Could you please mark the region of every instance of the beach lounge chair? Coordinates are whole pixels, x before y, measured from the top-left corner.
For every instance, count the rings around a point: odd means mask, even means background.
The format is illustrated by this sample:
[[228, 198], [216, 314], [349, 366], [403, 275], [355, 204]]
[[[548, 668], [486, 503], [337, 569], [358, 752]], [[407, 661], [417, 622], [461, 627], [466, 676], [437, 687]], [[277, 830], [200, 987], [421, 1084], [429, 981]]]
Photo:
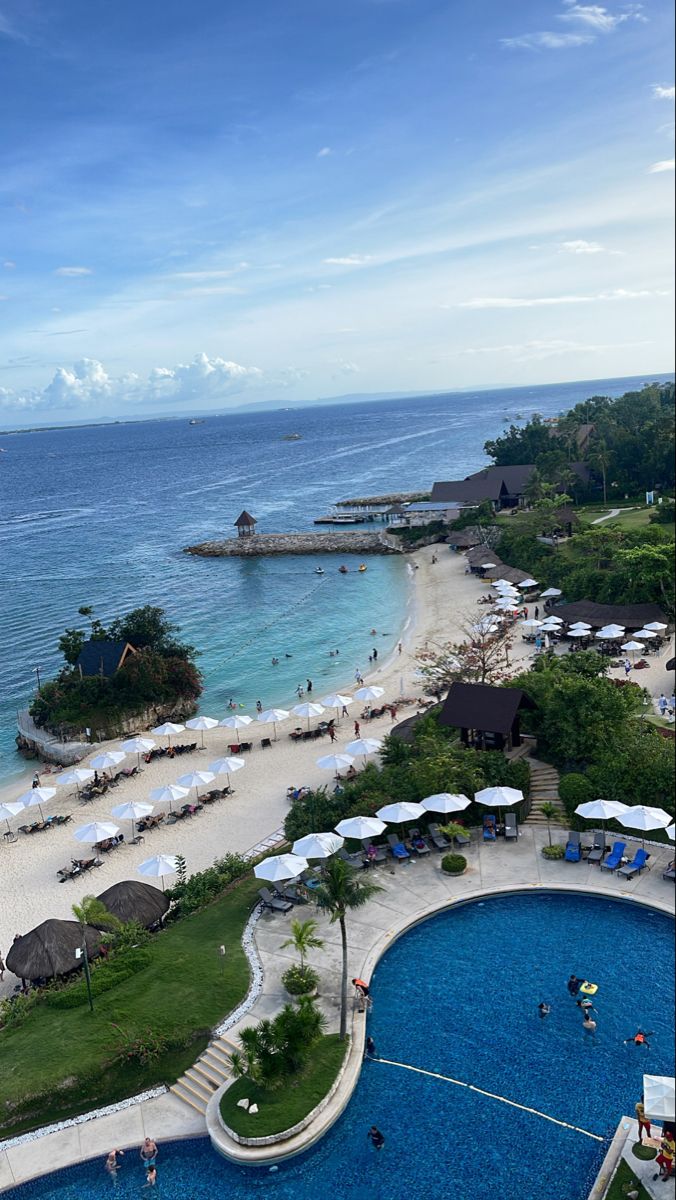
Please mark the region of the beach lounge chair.
[[410, 853], [402, 842], [394, 834], [388, 834], [387, 839], [392, 855], [397, 861], [404, 861], [410, 859]]
[[505, 813], [505, 825], [504, 832], [506, 840], [513, 840], [518, 839], [518, 829], [517, 825], [516, 814], [512, 813]]
[[263, 903], [263, 906], [274, 911], [287, 912], [291, 910], [293, 906], [289, 900], [284, 900], [274, 896], [267, 888], [261, 888], [258, 893]]
[[450, 840], [440, 831], [438, 823], [434, 822], [430, 822], [429, 827], [429, 836], [435, 848], [439, 850], [444, 850], [450, 847]]
[[368, 858], [370, 865], [378, 865], [388, 861], [388, 850], [385, 846], [375, 843], [374, 844], [370, 838], [362, 839], [362, 845], [366, 856], [369, 846], [373, 845], [376, 853]]
[[600, 863], [600, 867], [613, 871], [617, 870], [620, 864], [626, 848], [626, 843], [622, 842], [615, 842], [608, 858]]
[[471, 837], [470, 833], [465, 831], [460, 834], [456, 834], [454, 838], [454, 842], [456, 847], [463, 847], [467, 846], [471, 844]]
[[272, 748], [272, 741], [270, 737], [263, 737], [260, 741], [261, 748]]
[[587, 862], [592, 863], [601, 863], [606, 850], [606, 844], [605, 833], [601, 832], [596, 832], [594, 836], [593, 846], [587, 856]]
[[289, 902], [294, 905], [302, 905], [308, 903], [307, 897], [301, 895], [297, 892], [295, 884], [290, 883], [285, 885], [276, 885], [274, 889], [275, 896], [281, 899]]
[[408, 844], [411, 850], [420, 857], [431, 853], [431, 849], [418, 829], [411, 829]]
[[620, 867], [617, 873], [626, 878], [631, 878], [642, 870], [647, 864], [650, 854], [642, 848], [637, 848], [632, 861]]
[[662, 877], [665, 880], [676, 881], [676, 863], [672, 862], [667, 867], [665, 871], [663, 872]]
[[493, 814], [486, 814], [483, 819], [483, 838], [484, 842], [489, 841], [495, 841], [497, 836], [497, 817]]
[[363, 854], [358, 852], [350, 854], [343, 848], [341, 848], [337, 855], [354, 868], [363, 868], [365, 864]]
[[569, 831], [568, 838], [566, 845], [564, 857], [566, 861], [577, 862], [581, 861], [581, 850], [580, 835], [578, 831]]

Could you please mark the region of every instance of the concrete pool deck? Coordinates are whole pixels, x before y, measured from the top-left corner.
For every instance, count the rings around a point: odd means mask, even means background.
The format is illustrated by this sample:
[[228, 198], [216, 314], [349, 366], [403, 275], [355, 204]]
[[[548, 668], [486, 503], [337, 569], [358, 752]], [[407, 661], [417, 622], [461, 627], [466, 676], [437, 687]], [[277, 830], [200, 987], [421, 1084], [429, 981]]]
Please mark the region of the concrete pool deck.
[[[348, 916], [347, 924], [350, 954], [349, 974], [369, 978], [379, 958], [406, 928], [460, 902], [516, 890], [547, 889], [594, 894], [616, 899], [623, 897], [674, 916], [674, 885], [661, 877], [674, 852], [671, 846], [651, 846], [651, 869], [628, 881], [582, 862], [547, 861], [540, 853], [548, 835], [542, 826], [523, 826], [517, 843], [482, 843], [476, 830], [466, 852], [468, 867], [463, 877], [443, 876], [438, 853], [403, 865], [388, 864], [373, 871], [383, 890], [362, 910]], [[206, 1120], [169, 1093], [126, 1109], [7, 1148], [0, 1143], [0, 1191], [67, 1165], [105, 1154], [113, 1147], [138, 1147], [147, 1133], [159, 1141], [206, 1134]], [[256, 927], [255, 940], [264, 971], [263, 990], [245, 1016], [227, 1034], [234, 1041], [240, 1029], [277, 1012], [288, 999], [280, 978], [295, 957], [292, 948], [282, 949], [293, 916], [317, 915], [310, 905], [286, 914], [263, 913]], [[351, 1015], [350, 1048], [343, 1078], [319, 1121], [285, 1144], [252, 1149], [229, 1140], [217, 1148], [239, 1163], [271, 1162], [306, 1149], [332, 1125], [348, 1102], [361, 1070], [365, 1021], [355, 1010]], [[310, 961], [321, 972], [320, 1003], [327, 1016], [330, 1030], [339, 1028], [340, 931], [319, 914], [320, 934], [325, 943], [324, 951], [311, 953]], [[560, 831], [552, 829], [553, 840], [560, 840]]]

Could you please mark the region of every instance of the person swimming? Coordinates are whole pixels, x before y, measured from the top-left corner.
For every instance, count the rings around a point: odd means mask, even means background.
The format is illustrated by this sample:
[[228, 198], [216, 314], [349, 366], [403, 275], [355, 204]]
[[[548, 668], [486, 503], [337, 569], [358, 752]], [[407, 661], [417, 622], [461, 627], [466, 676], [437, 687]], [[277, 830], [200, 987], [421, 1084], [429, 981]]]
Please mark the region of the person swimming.
[[543, 1018], [547, 1016], [551, 1013], [551, 1005], [544, 1002], [541, 1002], [538, 1006], [538, 1012], [539, 1016]]
[[637, 1046], [644, 1045], [648, 1048], [650, 1048], [650, 1044], [648, 1038], [653, 1035], [653, 1031], [645, 1032], [640, 1029], [638, 1029], [635, 1034], [623, 1040], [623, 1045], [632, 1042]]

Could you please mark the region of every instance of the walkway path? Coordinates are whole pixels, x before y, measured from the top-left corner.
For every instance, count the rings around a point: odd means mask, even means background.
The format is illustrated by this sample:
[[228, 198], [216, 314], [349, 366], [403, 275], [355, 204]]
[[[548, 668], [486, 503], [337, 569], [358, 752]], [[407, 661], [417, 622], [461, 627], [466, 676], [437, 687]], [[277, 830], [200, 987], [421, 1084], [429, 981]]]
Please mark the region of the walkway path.
[[616, 517], [620, 514], [622, 510], [618, 508], [612, 508], [608, 513], [597, 518], [591, 522], [591, 525], [597, 525], [601, 523], [605, 522]]
[[554, 805], [557, 810], [557, 815], [551, 819], [565, 823], [566, 817], [564, 806], [559, 796], [559, 787], [560, 775], [556, 768], [529, 755], [527, 761], [531, 770], [530, 788], [531, 808], [527, 820], [527, 824], [535, 824], [546, 825], [547, 819], [542, 811], [542, 804], [546, 802]]

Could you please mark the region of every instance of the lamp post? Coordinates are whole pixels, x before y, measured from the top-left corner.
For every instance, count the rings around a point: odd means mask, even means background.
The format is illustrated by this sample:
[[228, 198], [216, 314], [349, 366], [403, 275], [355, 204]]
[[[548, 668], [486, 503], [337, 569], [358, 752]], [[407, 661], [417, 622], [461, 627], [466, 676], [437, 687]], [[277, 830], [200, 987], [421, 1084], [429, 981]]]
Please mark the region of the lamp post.
[[93, 1000], [91, 986], [91, 978], [85, 934], [83, 929], [83, 946], [75, 951], [76, 959], [83, 958], [85, 978], [90, 1012], [94, 1012]]

